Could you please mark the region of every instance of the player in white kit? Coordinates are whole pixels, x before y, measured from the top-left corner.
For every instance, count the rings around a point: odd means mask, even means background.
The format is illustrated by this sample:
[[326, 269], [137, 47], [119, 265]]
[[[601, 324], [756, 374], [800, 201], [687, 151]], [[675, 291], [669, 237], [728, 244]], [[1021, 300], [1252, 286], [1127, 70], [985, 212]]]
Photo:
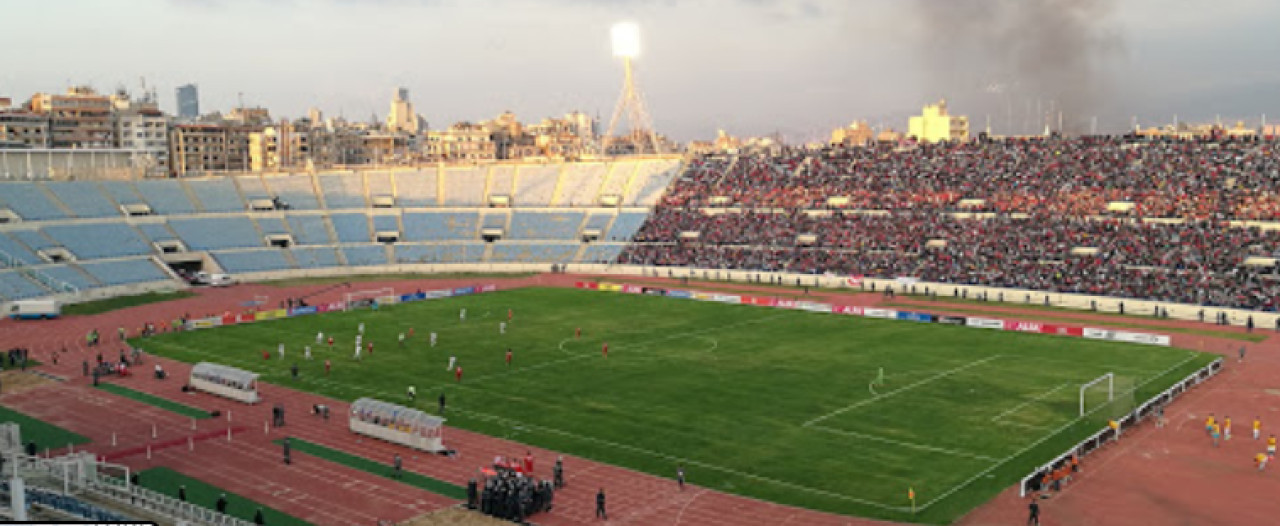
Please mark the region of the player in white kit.
[[437, 333], [433, 332], [431, 333], [430, 334], [430, 345], [431, 347], [435, 347], [437, 342]]
[[285, 359], [285, 345], [281, 342], [278, 347], [278, 352], [281, 360]]
[[450, 371], [454, 369], [456, 362], [456, 357], [454, 356], [450, 356], [448, 365], [446, 369], [446, 371]]
[[500, 322], [499, 327], [499, 332], [504, 335], [506, 330], [506, 322]]
[[309, 360], [308, 361], [312, 359], [311, 351], [311, 347], [309, 345], [304, 347], [304, 356], [305, 360]]

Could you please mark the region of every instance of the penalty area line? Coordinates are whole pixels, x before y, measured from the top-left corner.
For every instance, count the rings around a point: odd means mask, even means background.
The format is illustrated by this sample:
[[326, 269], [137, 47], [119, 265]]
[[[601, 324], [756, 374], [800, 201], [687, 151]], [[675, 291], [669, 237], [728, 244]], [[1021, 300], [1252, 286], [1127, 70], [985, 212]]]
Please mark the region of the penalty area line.
[[897, 394], [957, 373], [986, 363], [1002, 357], [1002, 355], [994, 355], [939, 373], [881, 395], [874, 396], [871, 398], [859, 401], [821, 416], [812, 419], [803, 423], [801, 427], [809, 427], [817, 423], [880, 400], [891, 397]]
[[932, 446], [851, 431], [839, 429], [818, 425], [813, 425], [808, 428], [854, 438], [858, 438], [914, 449], [991, 462], [1000, 460], [994, 457], [958, 450]]

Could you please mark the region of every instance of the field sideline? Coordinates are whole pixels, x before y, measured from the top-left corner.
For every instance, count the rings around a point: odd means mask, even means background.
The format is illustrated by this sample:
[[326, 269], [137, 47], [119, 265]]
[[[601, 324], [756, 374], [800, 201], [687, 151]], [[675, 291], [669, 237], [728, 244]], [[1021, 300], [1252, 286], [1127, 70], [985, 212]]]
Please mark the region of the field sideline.
[[[418, 388], [418, 406], [432, 411], [441, 391], [449, 397], [449, 424], [669, 477], [683, 461], [694, 484], [782, 503], [854, 515], [921, 522], [950, 522], [1014, 482], [1036, 465], [1098, 428], [1098, 423], [1077, 421], [1077, 385], [1110, 371], [1139, 385], [1137, 399], [1146, 398], [1214, 358], [1176, 349], [883, 320], [564, 289], [530, 288], [357, 311], [166, 335], [134, 342], [148, 351], [188, 361], [215, 361], [260, 371], [264, 380], [349, 400], [366, 395], [403, 403], [408, 385]], [[359, 363], [351, 359], [356, 326], [363, 321], [376, 351]], [[449, 356], [456, 356], [466, 372], [460, 384], [445, 369]], [[314, 343], [318, 331], [335, 335], [335, 350]], [[867, 386], [883, 367], [888, 381], [874, 392]], [[920, 508], [912, 515], [906, 488], [915, 488]], [[396, 335], [415, 329], [405, 349], [396, 348]], [[509, 308], [515, 315], [506, 335], [497, 332]], [[302, 345], [312, 345], [315, 361], [302, 360]], [[514, 363], [509, 369], [502, 360], [508, 346], [514, 350]], [[436, 349], [425, 344], [431, 330], [441, 335]], [[332, 377], [324, 378], [323, 359], [334, 362]], [[296, 362], [302, 375], [292, 381], [288, 368]], [[285, 342], [287, 359], [279, 360], [275, 348]], [[460, 308], [469, 309], [466, 323], [457, 319]], [[601, 344], [609, 342], [609, 358], [602, 357]]]

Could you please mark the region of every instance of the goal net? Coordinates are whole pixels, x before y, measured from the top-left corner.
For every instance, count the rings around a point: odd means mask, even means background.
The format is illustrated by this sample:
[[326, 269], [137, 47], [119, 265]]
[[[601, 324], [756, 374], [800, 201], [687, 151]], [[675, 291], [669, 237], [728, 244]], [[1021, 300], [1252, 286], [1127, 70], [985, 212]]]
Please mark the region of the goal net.
[[347, 310], [373, 307], [375, 303], [379, 306], [391, 305], [398, 302], [399, 298], [392, 288], [384, 288], [370, 290], [351, 292], [345, 294], [344, 299]]
[[1079, 405], [1080, 416], [1103, 422], [1113, 419], [1118, 419], [1133, 411], [1136, 406], [1134, 394], [1134, 378], [1123, 376], [1118, 376], [1113, 373], [1107, 373], [1080, 386]]

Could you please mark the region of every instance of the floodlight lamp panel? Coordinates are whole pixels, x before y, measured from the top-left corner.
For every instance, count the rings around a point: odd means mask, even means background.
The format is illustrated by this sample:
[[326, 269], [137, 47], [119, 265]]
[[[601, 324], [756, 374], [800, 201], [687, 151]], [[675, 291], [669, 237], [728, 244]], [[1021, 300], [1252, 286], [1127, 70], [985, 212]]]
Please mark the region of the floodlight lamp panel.
[[640, 34], [638, 25], [633, 22], [621, 22], [614, 25], [611, 30], [613, 55], [617, 57], [630, 58], [635, 58], [639, 56], [640, 52]]

